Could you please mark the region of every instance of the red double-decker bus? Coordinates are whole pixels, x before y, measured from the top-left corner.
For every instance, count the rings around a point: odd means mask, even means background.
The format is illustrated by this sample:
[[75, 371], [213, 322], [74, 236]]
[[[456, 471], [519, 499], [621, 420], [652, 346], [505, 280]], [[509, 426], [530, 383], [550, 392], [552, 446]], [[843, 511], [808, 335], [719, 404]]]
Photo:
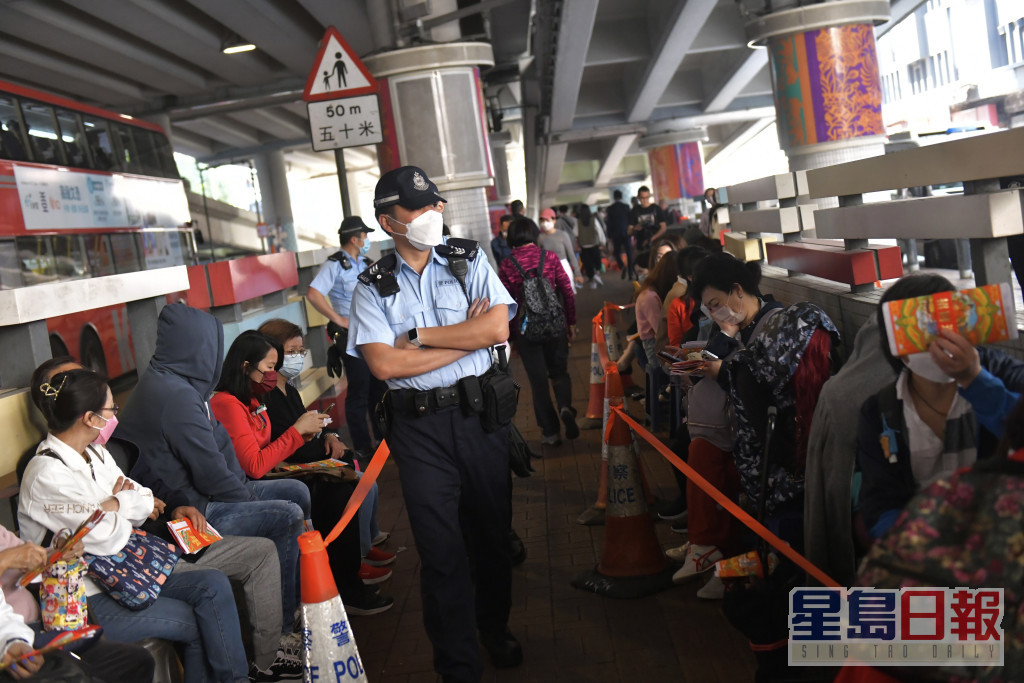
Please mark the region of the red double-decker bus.
[[[193, 263], [195, 249], [186, 194], [174, 162], [169, 141], [159, 125], [0, 81], [0, 288], [7, 289], [55, 281], [95, 277]], [[115, 377], [135, 369], [125, 306], [115, 306], [84, 311], [48, 321], [53, 355], [71, 354], [104, 376]]]

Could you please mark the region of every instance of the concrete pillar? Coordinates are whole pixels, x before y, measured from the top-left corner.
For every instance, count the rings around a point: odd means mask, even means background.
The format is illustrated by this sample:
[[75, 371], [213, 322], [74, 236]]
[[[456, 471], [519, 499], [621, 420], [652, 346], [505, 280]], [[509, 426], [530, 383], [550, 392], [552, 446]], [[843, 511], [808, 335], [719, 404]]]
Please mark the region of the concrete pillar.
[[881, 111], [882, 96], [873, 26], [889, 20], [888, 0], [838, 0], [777, 12], [759, 17], [746, 25], [748, 38], [755, 44], [768, 45], [780, 145], [787, 154], [791, 171], [812, 169], [882, 154], [885, 137]]
[[256, 168], [262, 201], [262, 218], [269, 226], [280, 224], [286, 235], [284, 247], [292, 252], [297, 251], [297, 242], [290, 198], [284, 154], [282, 150], [273, 150], [254, 155], [253, 160]]
[[489, 144], [479, 67], [494, 65], [493, 50], [487, 43], [461, 42], [407, 48], [368, 56], [363, 61], [381, 85], [380, 97], [384, 142], [377, 147], [381, 173], [405, 165], [416, 165], [423, 169], [448, 201], [444, 216], [454, 236], [473, 239], [486, 246], [491, 239], [486, 189], [493, 184], [494, 174]]
[[29, 386], [32, 372], [38, 365], [52, 357], [46, 320], [40, 320], [21, 324], [0, 327], [0, 347], [6, 351], [0, 354], [0, 388], [9, 389]]
[[657, 201], [699, 200], [704, 191], [702, 142], [708, 140], [707, 131], [703, 128], [681, 131], [671, 131], [649, 134], [638, 139], [638, 145], [641, 150], [647, 151], [652, 180], [652, 191]]
[[155, 351], [159, 313], [166, 304], [166, 295], [152, 298], [126, 302], [126, 306], [128, 318], [132, 336], [132, 343], [137, 373], [140, 378], [145, 371]]

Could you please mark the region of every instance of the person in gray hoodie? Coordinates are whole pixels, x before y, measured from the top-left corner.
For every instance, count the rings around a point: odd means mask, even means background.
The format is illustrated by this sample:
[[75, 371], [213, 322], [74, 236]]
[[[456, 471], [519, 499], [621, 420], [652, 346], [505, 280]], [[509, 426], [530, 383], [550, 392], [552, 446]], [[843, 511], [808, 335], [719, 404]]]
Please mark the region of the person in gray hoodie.
[[141, 453], [130, 475], [151, 489], [171, 510], [183, 505], [197, 508], [221, 535], [265, 537], [275, 542], [280, 562], [283, 622], [282, 633], [291, 634], [294, 613], [298, 605], [298, 535], [304, 531], [304, 520], [310, 516], [309, 489], [299, 480], [248, 481], [238, 462], [228, 433], [212, 414], [207, 403], [220, 376], [224, 350], [222, 323], [206, 312], [180, 304], [170, 304], [159, 315], [155, 353], [123, 409], [114, 435], [136, 443]]

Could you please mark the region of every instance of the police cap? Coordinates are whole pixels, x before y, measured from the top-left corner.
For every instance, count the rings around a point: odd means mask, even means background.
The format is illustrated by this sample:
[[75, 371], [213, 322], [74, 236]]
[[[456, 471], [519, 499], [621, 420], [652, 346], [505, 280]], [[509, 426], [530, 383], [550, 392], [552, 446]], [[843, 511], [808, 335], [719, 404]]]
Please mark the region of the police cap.
[[407, 209], [414, 210], [446, 200], [439, 195], [437, 187], [427, 176], [423, 170], [414, 166], [406, 166], [389, 171], [382, 175], [377, 184], [375, 191], [374, 205], [377, 215], [384, 213], [387, 208], [394, 205], [399, 205]]
[[338, 231], [339, 237], [344, 237], [363, 232], [373, 232], [374, 228], [368, 227], [359, 216], [349, 216], [343, 220]]

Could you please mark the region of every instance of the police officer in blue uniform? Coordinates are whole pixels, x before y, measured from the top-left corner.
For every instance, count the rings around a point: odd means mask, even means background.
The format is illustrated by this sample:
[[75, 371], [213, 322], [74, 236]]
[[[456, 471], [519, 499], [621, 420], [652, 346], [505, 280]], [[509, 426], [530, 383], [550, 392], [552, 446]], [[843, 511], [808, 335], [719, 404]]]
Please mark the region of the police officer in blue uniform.
[[[329, 319], [328, 332], [334, 342], [336, 351], [330, 355], [337, 355], [344, 367], [348, 383], [344, 409], [356, 457], [363, 458], [373, 454], [369, 424], [373, 424], [372, 412], [386, 390], [386, 384], [374, 377], [364, 359], [346, 354], [349, 334], [349, 320], [352, 298], [359, 276], [373, 261], [365, 257], [371, 247], [367, 234], [375, 230], [367, 226], [359, 216], [351, 216], [344, 219], [338, 232], [341, 246], [341, 250], [330, 256], [321, 268], [307, 291], [307, 299], [319, 312]], [[337, 364], [337, 359], [328, 365]]]
[[511, 601], [511, 485], [509, 471], [509, 427], [488, 424], [492, 411], [480, 411], [481, 386], [489, 387], [494, 376], [491, 347], [504, 343], [516, 306], [474, 241], [442, 237], [444, 200], [422, 169], [410, 165], [383, 174], [376, 187], [374, 205], [380, 227], [394, 238], [396, 253], [384, 257], [362, 274], [353, 298], [348, 351], [365, 359], [374, 375], [386, 381], [389, 390], [382, 403], [387, 441], [398, 465], [407, 511], [422, 564], [421, 587], [425, 626], [434, 648], [434, 665], [444, 681], [475, 682], [482, 678], [482, 664], [477, 635], [496, 667], [516, 666], [523, 660], [520, 645], [507, 627]]

